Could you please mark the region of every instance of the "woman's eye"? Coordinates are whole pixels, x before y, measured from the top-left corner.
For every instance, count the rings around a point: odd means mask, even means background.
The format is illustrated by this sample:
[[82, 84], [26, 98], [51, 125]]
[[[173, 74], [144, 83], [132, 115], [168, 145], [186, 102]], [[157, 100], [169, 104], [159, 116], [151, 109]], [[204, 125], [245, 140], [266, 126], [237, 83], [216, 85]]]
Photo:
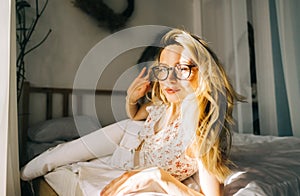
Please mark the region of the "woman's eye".
[[179, 67], [178, 70], [181, 71], [188, 71], [190, 69], [186, 67]]

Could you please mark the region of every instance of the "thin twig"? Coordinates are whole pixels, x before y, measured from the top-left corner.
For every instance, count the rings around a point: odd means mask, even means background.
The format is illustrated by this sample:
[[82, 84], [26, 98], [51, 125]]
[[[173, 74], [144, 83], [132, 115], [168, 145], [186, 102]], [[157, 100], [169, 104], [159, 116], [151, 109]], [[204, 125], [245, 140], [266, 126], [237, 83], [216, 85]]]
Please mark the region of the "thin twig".
[[46, 35], [40, 42], [41, 43], [39, 43], [30, 49], [28, 51], [24, 52], [24, 56], [33, 50], [37, 48], [47, 39], [49, 35], [52, 31], [50, 28], [48, 32]]
[[34, 32], [37, 24], [46, 7], [48, 3], [48, 0], [46, 0], [43, 6], [40, 11], [39, 4], [39, 0], [35, 1], [36, 5], [35, 10], [35, 17], [29, 26], [30, 27], [27, 27], [26, 12], [26, 8], [31, 7], [29, 3], [25, 0], [21, 0], [21, 1], [16, 0], [16, 7], [17, 5], [16, 14], [17, 14], [16, 18], [18, 19], [18, 23], [16, 27], [17, 32], [16, 39], [17, 37], [17, 42], [19, 46], [18, 55], [16, 64], [17, 68], [17, 97], [19, 102], [19, 98], [20, 99], [24, 81], [26, 79], [25, 76], [25, 64], [24, 57], [30, 52], [37, 48], [43, 43], [45, 42], [52, 30], [50, 29], [48, 32], [40, 42], [30, 49], [26, 51], [26, 48], [30, 39]]

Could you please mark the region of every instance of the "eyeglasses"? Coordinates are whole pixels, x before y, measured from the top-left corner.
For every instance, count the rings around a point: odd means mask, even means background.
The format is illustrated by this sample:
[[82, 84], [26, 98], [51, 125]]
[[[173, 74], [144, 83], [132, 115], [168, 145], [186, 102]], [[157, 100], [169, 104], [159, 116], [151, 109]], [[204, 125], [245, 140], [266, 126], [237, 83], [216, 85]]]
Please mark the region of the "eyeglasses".
[[177, 64], [173, 67], [169, 67], [169, 66], [163, 64], [159, 64], [159, 65], [152, 67], [152, 71], [154, 76], [157, 80], [163, 81], [167, 79], [169, 75], [170, 70], [174, 70], [174, 72], [173, 72], [176, 78], [180, 80], [186, 80], [190, 77], [192, 68], [197, 66], [195, 65]]

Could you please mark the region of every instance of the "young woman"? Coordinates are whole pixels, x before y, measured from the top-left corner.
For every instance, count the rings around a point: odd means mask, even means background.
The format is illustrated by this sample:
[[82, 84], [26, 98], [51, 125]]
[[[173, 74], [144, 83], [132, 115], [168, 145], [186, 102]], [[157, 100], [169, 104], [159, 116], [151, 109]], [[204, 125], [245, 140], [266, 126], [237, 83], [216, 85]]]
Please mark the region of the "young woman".
[[[139, 75], [132, 83], [127, 91], [126, 108], [128, 115], [132, 120], [129, 122], [145, 121], [142, 129], [131, 126], [122, 126], [123, 122], [108, 126], [73, 141], [62, 144], [41, 154], [22, 168], [21, 175], [22, 180], [29, 180], [45, 174], [60, 166], [75, 162], [88, 160], [103, 156], [112, 155], [109, 165], [118, 167], [128, 171], [105, 187], [100, 195], [123, 195], [128, 193], [147, 192], [165, 193], [173, 195], [222, 195], [223, 183], [230, 172], [230, 162], [228, 156], [231, 145], [231, 136], [230, 127], [233, 123], [232, 114], [234, 102], [242, 99], [233, 89], [223, 69], [216, 56], [209, 48], [203, 40], [183, 30], [173, 29], [165, 34], [162, 40], [162, 45], [156, 62], [148, 71], [144, 68]], [[180, 182], [192, 175], [199, 171], [201, 189], [199, 193]], [[138, 103], [141, 98], [146, 96], [151, 88], [150, 102], [141, 105]], [[131, 146], [129, 150], [125, 149], [122, 145], [127, 142]], [[137, 134], [125, 134], [130, 129]]]
[[[158, 56], [157, 63], [153, 65], [146, 75], [145, 67], [133, 82], [127, 92], [126, 107], [129, 117], [134, 120], [145, 120], [144, 128], [139, 135], [142, 142], [136, 151], [135, 161], [139, 169], [127, 172], [122, 176], [114, 180], [102, 191], [102, 195], [113, 195], [142, 192], [155, 183], [158, 188], [159, 192], [175, 195], [222, 195], [223, 183], [230, 172], [230, 162], [228, 158], [231, 142], [230, 126], [233, 122], [232, 113], [234, 101], [242, 99], [233, 89], [223, 69], [216, 56], [209, 48], [203, 40], [182, 30], [174, 29], [167, 33], [162, 40], [162, 49]], [[201, 189], [198, 193], [187, 187], [180, 182], [198, 171], [199, 173]], [[150, 88], [150, 79], [152, 74], [154, 78], [151, 95], [151, 102], [143, 105], [138, 105], [138, 100], [146, 95]], [[149, 168], [143, 170], [139, 168]]]

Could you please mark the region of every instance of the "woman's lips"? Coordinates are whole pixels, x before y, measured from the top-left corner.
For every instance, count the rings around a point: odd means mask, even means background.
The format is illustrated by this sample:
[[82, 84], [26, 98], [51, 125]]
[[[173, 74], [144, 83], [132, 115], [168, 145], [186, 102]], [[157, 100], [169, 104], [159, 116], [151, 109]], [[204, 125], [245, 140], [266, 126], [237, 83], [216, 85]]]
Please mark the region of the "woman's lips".
[[167, 88], [164, 90], [169, 94], [174, 94], [178, 92], [179, 91], [181, 91], [179, 89]]

